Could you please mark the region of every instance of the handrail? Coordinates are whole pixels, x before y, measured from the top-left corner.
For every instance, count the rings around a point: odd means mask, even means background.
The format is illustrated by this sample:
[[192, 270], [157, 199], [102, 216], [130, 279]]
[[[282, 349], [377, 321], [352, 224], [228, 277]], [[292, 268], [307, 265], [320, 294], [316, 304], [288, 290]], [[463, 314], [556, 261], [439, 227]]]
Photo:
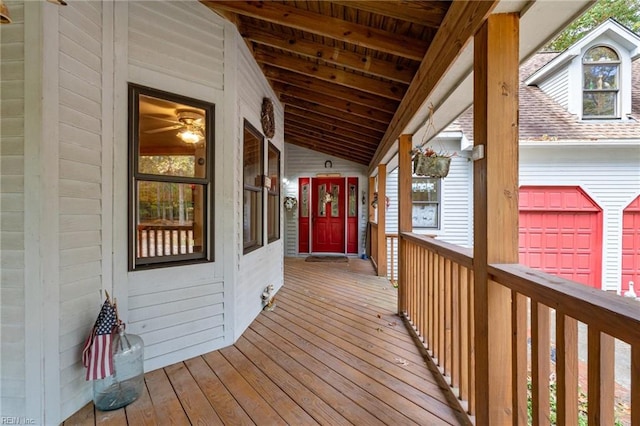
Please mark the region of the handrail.
[[[631, 380], [631, 424], [640, 424], [640, 312], [640, 304], [634, 300], [598, 290], [518, 264], [492, 264], [487, 267], [490, 285], [499, 285], [509, 293], [511, 316], [503, 320], [511, 328], [512, 344], [495, 350], [507, 363], [505, 367], [511, 369], [511, 382], [503, 385], [513, 387], [510, 391], [514, 424], [544, 424], [551, 414], [550, 397], [555, 391], [557, 424], [576, 424], [580, 415], [579, 402], [585, 395], [578, 378], [588, 372], [588, 424], [614, 424], [615, 357], [615, 338], [631, 346], [630, 374]], [[473, 250], [464, 248], [429, 237], [410, 233], [401, 233], [399, 243], [403, 248], [403, 259], [399, 259], [400, 311], [417, 339], [421, 341], [464, 410], [473, 417], [476, 405], [485, 401], [475, 401], [475, 312], [485, 310], [474, 297], [475, 280]], [[579, 354], [582, 350], [586, 352], [586, 370], [579, 370]], [[586, 349], [579, 345], [579, 338], [588, 338]], [[554, 362], [549, 355], [552, 347], [556, 348]], [[578, 327], [578, 322], [585, 324], [586, 331]], [[552, 379], [558, 384], [551, 390]], [[488, 324], [489, 333], [493, 324]]]
[[554, 309], [560, 308], [567, 315], [586, 324], [597, 322], [599, 330], [628, 343], [636, 342], [640, 343], [640, 305], [634, 300], [588, 287], [584, 285], [559, 277], [550, 275], [519, 264], [492, 264], [487, 268], [491, 278], [502, 285]]

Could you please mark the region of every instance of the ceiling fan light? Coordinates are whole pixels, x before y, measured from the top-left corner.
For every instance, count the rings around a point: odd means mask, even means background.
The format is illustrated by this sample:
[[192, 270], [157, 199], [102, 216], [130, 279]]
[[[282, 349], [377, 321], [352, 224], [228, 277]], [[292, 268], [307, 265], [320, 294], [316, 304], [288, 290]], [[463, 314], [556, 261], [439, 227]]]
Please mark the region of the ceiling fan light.
[[185, 143], [194, 144], [201, 142], [204, 138], [204, 136], [200, 130], [187, 127], [179, 132], [178, 132], [177, 136], [181, 138]]

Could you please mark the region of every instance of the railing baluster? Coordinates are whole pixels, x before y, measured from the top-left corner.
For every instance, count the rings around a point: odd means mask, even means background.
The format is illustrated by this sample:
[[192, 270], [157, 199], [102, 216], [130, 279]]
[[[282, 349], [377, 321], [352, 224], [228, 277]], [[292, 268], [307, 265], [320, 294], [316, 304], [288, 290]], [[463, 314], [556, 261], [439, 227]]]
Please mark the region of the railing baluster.
[[451, 367], [452, 359], [452, 315], [453, 311], [452, 304], [452, 284], [451, 261], [443, 257], [444, 267], [444, 322], [443, 326], [444, 336], [444, 366], [443, 364], [445, 375], [451, 376], [452, 365]]
[[549, 308], [535, 301], [531, 301], [532, 329], [532, 365], [533, 425], [550, 425], [549, 412], [550, 408], [549, 401], [550, 352], [550, 336], [549, 329], [550, 325]]
[[476, 386], [475, 371], [475, 318], [473, 314], [475, 307], [475, 299], [473, 298], [475, 283], [475, 276], [473, 270], [469, 271], [468, 291], [469, 311], [468, 309], [469, 327], [469, 399], [468, 413], [471, 415], [476, 415], [476, 404], [475, 387]]
[[614, 375], [613, 371], [614, 357], [614, 339], [610, 336], [602, 332], [593, 326], [589, 326], [588, 335], [588, 425], [613, 425], [614, 415], [614, 391], [613, 387], [614, 383]]
[[438, 254], [437, 257], [438, 261], [438, 275], [437, 279], [438, 289], [438, 349], [439, 353], [438, 360], [438, 365], [444, 368], [445, 364], [446, 351], [445, 338], [446, 305], [445, 290], [446, 285], [445, 280], [445, 261], [444, 257]]
[[434, 289], [434, 253], [428, 249], [427, 254], [428, 269], [427, 267], [427, 288], [428, 310], [428, 314], [427, 318], [428, 324], [428, 332], [429, 348], [433, 357], [435, 347], [434, 337], [435, 329], [435, 316], [434, 312], [435, 308]]
[[418, 278], [419, 286], [419, 304], [418, 302], [420, 313], [419, 317], [420, 319], [420, 329], [423, 343], [426, 344], [427, 340], [426, 331], [427, 319], [426, 305], [427, 307], [426, 282], [425, 278], [427, 270], [427, 252], [424, 248], [420, 248], [420, 255], [419, 259], [420, 269], [420, 273]]
[[514, 354], [512, 359], [513, 365], [513, 376], [514, 425], [528, 425], [527, 395], [528, 365], [528, 300], [525, 296], [512, 290], [512, 329], [516, 331], [512, 334], [512, 350]]
[[630, 397], [631, 401], [631, 425], [640, 425], [640, 342], [636, 341], [631, 346], [631, 369], [630, 373], [631, 381], [631, 393]]
[[451, 266], [452, 270], [452, 341], [451, 358], [452, 362], [451, 375], [451, 384], [453, 388], [459, 388], [460, 384], [460, 364], [461, 360], [460, 347], [460, 297], [459, 293], [460, 289], [460, 271], [461, 267], [456, 263], [452, 262]]
[[574, 319], [565, 315], [562, 311], [556, 310], [556, 358], [557, 422], [560, 424], [575, 424], [578, 420], [578, 371], [579, 367], [578, 362], [578, 336], [577, 321]]
[[470, 354], [469, 341], [470, 337], [469, 300], [469, 282], [468, 269], [461, 266], [460, 273], [460, 350], [460, 383], [459, 398], [464, 401], [469, 400], [470, 388], [469, 366], [470, 362]]

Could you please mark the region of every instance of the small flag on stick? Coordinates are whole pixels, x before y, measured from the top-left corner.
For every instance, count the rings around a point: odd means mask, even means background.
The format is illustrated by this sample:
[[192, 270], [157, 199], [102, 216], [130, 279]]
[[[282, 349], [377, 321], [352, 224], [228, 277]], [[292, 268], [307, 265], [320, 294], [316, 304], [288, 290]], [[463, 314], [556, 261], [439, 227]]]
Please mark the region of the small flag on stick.
[[82, 357], [83, 364], [87, 369], [86, 380], [93, 380], [102, 379], [114, 374], [112, 348], [112, 334], [118, 323], [117, 312], [115, 304], [111, 304], [108, 293], [106, 299], [103, 304], [93, 328], [84, 345]]

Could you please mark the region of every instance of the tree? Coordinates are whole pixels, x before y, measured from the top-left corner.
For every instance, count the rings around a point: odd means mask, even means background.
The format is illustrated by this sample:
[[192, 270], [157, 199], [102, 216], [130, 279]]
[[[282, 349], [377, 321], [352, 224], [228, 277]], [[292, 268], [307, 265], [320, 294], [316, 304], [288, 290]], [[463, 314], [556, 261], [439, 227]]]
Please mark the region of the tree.
[[640, 33], [640, 0], [598, 0], [592, 7], [579, 18], [572, 23], [554, 39], [544, 47], [544, 50], [553, 51], [561, 51], [567, 48], [580, 39], [587, 33], [610, 17], [637, 33]]

